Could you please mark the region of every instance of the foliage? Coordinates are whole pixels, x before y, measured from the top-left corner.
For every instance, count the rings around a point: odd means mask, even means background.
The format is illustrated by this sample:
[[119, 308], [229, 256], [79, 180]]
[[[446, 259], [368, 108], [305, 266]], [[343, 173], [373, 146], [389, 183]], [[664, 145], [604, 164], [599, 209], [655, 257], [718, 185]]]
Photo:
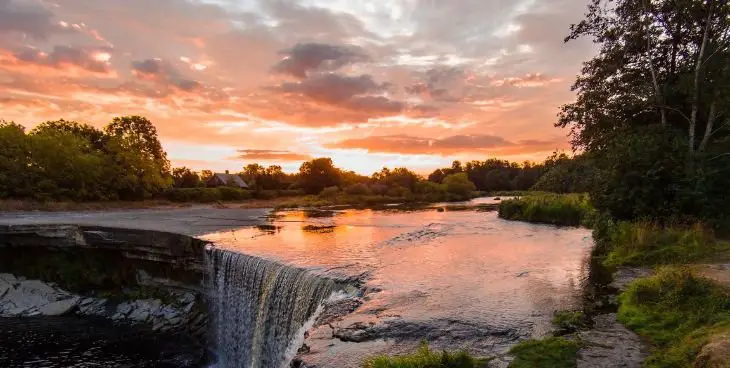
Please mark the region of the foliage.
[[636, 280], [619, 297], [620, 304], [618, 314], [619, 321], [649, 340], [655, 348], [652, 355], [645, 360], [645, 367], [690, 367], [702, 346], [709, 341], [711, 335], [723, 330], [730, 331], [730, 293], [724, 288], [694, 274], [686, 268], [661, 268], [653, 277]]
[[325, 188], [339, 185], [341, 181], [340, 174], [340, 170], [336, 168], [330, 158], [317, 158], [303, 163], [299, 170], [299, 183], [300, 187], [310, 194], [318, 194]]
[[591, 226], [597, 215], [595, 209], [590, 205], [587, 194], [565, 194], [539, 193], [536, 192], [529, 195], [502, 201], [499, 207], [499, 217], [509, 220], [515, 220], [539, 223], [544, 223], [556, 225], [575, 226]]
[[570, 158], [566, 154], [555, 152], [552, 156], [547, 159], [544, 164], [546, 171], [537, 181], [531, 189], [537, 191], [560, 193], [585, 193], [590, 191], [593, 187], [595, 183], [597, 174], [593, 160], [586, 155], [581, 155]]
[[510, 349], [509, 353], [516, 358], [510, 363], [509, 368], [533, 368], [540, 367], [563, 368], [571, 368], [576, 366], [576, 358], [579, 347], [578, 342], [561, 337], [551, 337], [543, 339], [537, 340], [532, 339], [521, 342]]
[[379, 356], [367, 360], [364, 365], [365, 368], [474, 368], [483, 366], [483, 362], [471, 356], [466, 352], [461, 352], [451, 353], [444, 351], [440, 353], [435, 352], [429, 349], [428, 345], [424, 341], [416, 352], [408, 355], [396, 356]]
[[463, 200], [471, 198], [472, 194], [476, 189], [476, 187], [473, 182], [470, 181], [466, 173], [458, 173], [447, 176], [443, 181], [444, 186], [445, 184], [446, 192], [458, 198]]
[[604, 242], [608, 248], [608, 256], [604, 263], [609, 266], [617, 266], [621, 265], [638, 266], [688, 263], [706, 259], [723, 250], [728, 250], [730, 246], [715, 239], [710, 229], [698, 224], [688, 226], [684, 225], [665, 226], [649, 222], [618, 222], [611, 225], [610, 229], [605, 232], [599, 242]]
[[588, 323], [586, 315], [581, 311], [576, 311], [564, 310], [556, 312], [553, 318], [552, 323], [556, 330], [556, 335], [563, 335], [575, 332], [582, 328], [586, 327]]
[[568, 40], [584, 37], [592, 38], [600, 47], [598, 55], [587, 62], [573, 87], [577, 92], [577, 101], [563, 106], [558, 126], [570, 127], [574, 146], [595, 157], [600, 170], [596, 189], [590, 191], [596, 207], [620, 219], [651, 217], [661, 221], [686, 216], [721, 223], [730, 218], [730, 165], [730, 103], [730, 47], [730, 3], [723, 1], [662, 0], [652, 1], [622, 0], [593, 0], [585, 20], [574, 26]]
[[186, 167], [182, 167], [178, 168], [174, 168], [172, 172], [173, 184], [174, 188], [195, 188], [203, 186], [204, 184], [199, 175]]
[[464, 164], [458, 161], [454, 162], [451, 167], [438, 169], [431, 173], [428, 177], [429, 181], [440, 184], [450, 175], [464, 172], [473, 183], [479, 191], [498, 191], [527, 190], [531, 188], [545, 171], [544, 165], [535, 165], [529, 162], [525, 162], [521, 164], [510, 162], [505, 160], [491, 159], [483, 161], [470, 161]]
[[292, 186], [295, 181], [295, 176], [284, 173], [281, 166], [273, 165], [266, 167], [253, 163], [245, 166], [239, 175], [243, 178], [250, 188], [258, 190], [283, 190]]
[[352, 195], [367, 195], [371, 194], [371, 191], [369, 187], [363, 183], [356, 183], [348, 186], [344, 188], [344, 192], [347, 194]]
[[337, 196], [340, 192], [339, 188], [336, 186], [331, 186], [333, 187], [328, 187], [323, 189], [319, 194], [321, 197], [325, 197], [325, 198]]

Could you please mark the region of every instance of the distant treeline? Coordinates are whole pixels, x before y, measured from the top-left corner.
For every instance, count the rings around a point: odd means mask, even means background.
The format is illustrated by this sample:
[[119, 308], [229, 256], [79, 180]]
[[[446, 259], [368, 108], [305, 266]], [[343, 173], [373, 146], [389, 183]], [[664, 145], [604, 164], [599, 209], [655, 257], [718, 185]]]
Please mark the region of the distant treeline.
[[249, 186], [245, 191], [232, 183], [213, 189], [209, 187], [214, 173], [209, 170], [197, 172], [185, 167], [172, 168], [161, 145], [155, 128], [149, 120], [140, 116], [117, 117], [102, 129], [71, 121], [62, 120], [45, 122], [26, 132], [23, 126], [10, 122], [0, 121], [0, 198], [13, 199], [92, 201], [164, 198], [179, 201], [245, 200], [252, 197], [261, 198], [338, 192], [356, 196], [383, 196], [405, 198], [416, 195], [425, 200], [453, 200], [469, 198], [476, 191], [500, 191], [538, 189], [561, 192], [582, 191], [582, 175], [574, 175], [582, 160], [556, 153], [541, 164], [526, 162], [520, 164], [493, 158], [485, 161], [454, 162], [451, 167], [438, 169], [425, 178], [406, 168], [382, 169], [369, 177], [335, 167], [330, 158], [317, 158], [303, 163], [297, 173], [287, 174], [277, 165], [265, 167], [255, 163], [246, 165], [238, 174]]

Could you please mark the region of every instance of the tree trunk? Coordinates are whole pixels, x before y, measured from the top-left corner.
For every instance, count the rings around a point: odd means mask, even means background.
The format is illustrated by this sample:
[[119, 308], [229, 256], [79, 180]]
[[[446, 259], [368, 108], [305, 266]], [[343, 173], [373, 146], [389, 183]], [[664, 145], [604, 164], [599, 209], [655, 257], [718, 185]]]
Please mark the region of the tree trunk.
[[703, 32], [703, 36], [695, 66], [693, 86], [692, 107], [689, 125], [689, 157], [692, 162], [695, 154], [695, 137], [697, 117], [699, 105], [700, 89], [700, 77], [704, 55], [711, 25], [710, 25], [713, 9], [713, 5], [711, 1], [709, 1], [709, 8], [707, 17]]
[[704, 135], [702, 140], [697, 151], [701, 152], [705, 151], [707, 145], [709, 141], [712, 134], [713, 127], [716, 113], [716, 104], [714, 100], [710, 106], [708, 118]]

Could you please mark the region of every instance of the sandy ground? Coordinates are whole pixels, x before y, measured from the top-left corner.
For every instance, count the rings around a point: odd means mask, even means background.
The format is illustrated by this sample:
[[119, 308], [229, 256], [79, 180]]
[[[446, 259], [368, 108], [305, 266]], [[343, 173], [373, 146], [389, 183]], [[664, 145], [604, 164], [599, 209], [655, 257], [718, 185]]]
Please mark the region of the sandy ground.
[[229, 230], [266, 223], [266, 218], [272, 209], [264, 208], [217, 208], [205, 205], [199, 205], [185, 208], [137, 209], [129, 210], [54, 212], [10, 212], [0, 213], [0, 225], [54, 224], [69, 224], [103, 226], [122, 228], [165, 231], [194, 236], [215, 232]]

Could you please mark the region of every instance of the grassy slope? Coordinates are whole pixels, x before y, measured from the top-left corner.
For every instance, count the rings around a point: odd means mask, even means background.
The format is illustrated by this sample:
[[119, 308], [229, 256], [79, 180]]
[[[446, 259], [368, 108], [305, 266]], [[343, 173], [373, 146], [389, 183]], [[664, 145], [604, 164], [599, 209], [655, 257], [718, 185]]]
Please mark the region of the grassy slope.
[[574, 226], [590, 226], [595, 216], [595, 211], [589, 202], [588, 196], [584, 194], [560, 194], [536, 192], [527, 195], [502, 201], [499, 208], [499, 216], [504, 219], [557, 225]]

